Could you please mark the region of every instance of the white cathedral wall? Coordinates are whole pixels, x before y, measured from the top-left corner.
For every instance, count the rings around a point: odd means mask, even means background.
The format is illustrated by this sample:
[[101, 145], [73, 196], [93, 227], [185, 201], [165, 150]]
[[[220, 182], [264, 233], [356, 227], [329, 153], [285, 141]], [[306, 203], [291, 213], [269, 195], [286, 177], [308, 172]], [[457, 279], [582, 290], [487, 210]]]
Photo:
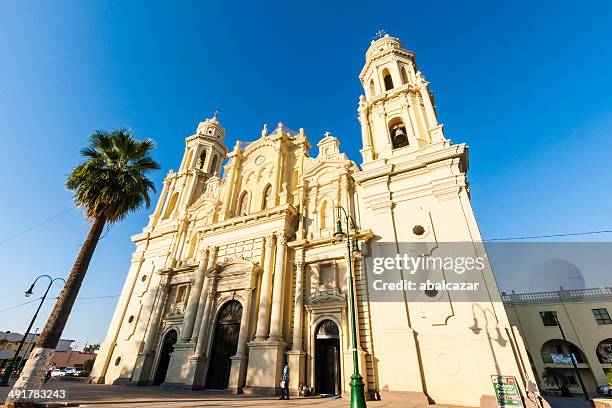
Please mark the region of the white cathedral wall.
[[[521, 377], [507, 331], [509, 326], [490, 266], [478, 280], [489, 288], [490, 300], [476, 305], [470, 302], [411, 303], [383, 302], [372, 302], [371, 307], [375, 357], [378, 362], [378, 380], [380, 390], [420, 392], [424, 390], [420, 380], [424, 378], [426, 392], [438, 403], [459, 404], [478, 406], [482, 395], [494, 395], [490, 377], [494, 374], [513, 375], [520, 381]], [[420, 240], [427, 242], [470, 242], [480, 238], [466, 191], [451, 183], [445, 191], [432, 192], [430, 186], [440, 179], [452, 179], [454, 174], [460, 173], [457, 168], [451, 165], [438, 168], [435, 172], [417, 177], [395, 176], [389, 187], [395, 197], [393, 210], [387, 205], [373, 211], [363, 204], [360, 209], [362, 229], [370, 226], [375, 234], [384, 242], [404, 242], [414, 242]], [[487, 317], [477, 316], [481, 330], [477, 334], [469, 329], [474, 325], [475, 311], [486, 310]], [[416, 237], [411, 230], [414, 225], [422, 225], [426, 232], [423, 237]], [[476, 246], [477, 254], [484, 255], [484, 248]], [[414, 341], [412, 330], [416, 331], [418, 344]], [[378, 186], [378, 192], [384, 190], [384, 186]], [[367, 196], [362, 190], [359, 195]], [[418, 359], [417, 347], [421, 353]]]

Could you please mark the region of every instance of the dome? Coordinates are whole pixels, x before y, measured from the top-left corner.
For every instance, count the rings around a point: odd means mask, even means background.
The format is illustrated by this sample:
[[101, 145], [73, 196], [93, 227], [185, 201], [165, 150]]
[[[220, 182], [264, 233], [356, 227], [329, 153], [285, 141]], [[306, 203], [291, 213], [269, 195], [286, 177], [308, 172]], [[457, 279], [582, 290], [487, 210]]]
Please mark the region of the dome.
[[366, 61], [377, 55], [391, 49], [403, 50], [404, 48], [399, 38], [389, 36], [387, 33], [382, 38], [372, 41], [371, 44], [366, 53]]
[[223, 141], [225, 133], [225, 129], [223, 128], [215, 115], [213, 118], [208, 118], [204, 121], [199, 123], [198, 128], [197, 126], [196, 134], [203, 136], [207, 136], [213, 138], [217, 140]]

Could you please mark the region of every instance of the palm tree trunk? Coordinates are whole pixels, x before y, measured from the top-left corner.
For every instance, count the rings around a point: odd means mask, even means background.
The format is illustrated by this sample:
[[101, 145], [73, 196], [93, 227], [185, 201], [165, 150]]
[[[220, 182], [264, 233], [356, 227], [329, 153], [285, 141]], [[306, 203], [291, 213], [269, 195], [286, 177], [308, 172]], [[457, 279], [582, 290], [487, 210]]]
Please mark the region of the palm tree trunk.
[[[12, 390], [37, 390], [42, 388], [47, 368], [51, 363], [54, 351], [59, 341], [78, 294], [99, 239], [106, 223], [106, 217], [98, 217], [94, 219], [65, 285], [43, 330], [40, 335], [19, 379], [14, 386]], [[22, 398], [7, 398], [6, 407], [29, 407], [32, 401]]]

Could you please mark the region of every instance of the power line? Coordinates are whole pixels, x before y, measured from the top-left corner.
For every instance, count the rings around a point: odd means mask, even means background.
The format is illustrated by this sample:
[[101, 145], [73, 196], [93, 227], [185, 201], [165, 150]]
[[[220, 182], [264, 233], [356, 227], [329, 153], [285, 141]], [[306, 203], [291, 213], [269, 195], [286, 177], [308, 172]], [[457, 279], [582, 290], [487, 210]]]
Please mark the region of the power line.
[[15, 309], [21, 307], [39, 300], [43, 298], [41, 297], [38, 298], [15, 306], [0, 310], [0, 313]]
[[[103, 296], [83, 297], [77, 297], [76, 301], [77, 300], [89, 300], [96, 299], [117, 298], [122, 296], [120, 295], [107, 295]], [[0, 313], [12, 310], [17, 308], [22, 307], [39, 300], [43, 298], [39, 296], [39, 298], [20, 304], [4, 309], [0, 310]], [[58, 300], [58, 296], [53, 298], [49, 298], [45, 299], [45, 301], [54, 300]]]
[[0, 245], [11, 240], [20, 236], [34, 229], [44, 225], [60, 217], [65, 214], [74, 209], [74, 207], [71, 207], [47, 219], [29, 227], [17, 233], [2, 240], [0, 240]]
[[493, 238], [484, 241], [502, 241], [517, 240], [534, 239], [547, 238], [562, 237], [571, 236], [590, 235], [597, 234], [612, 233], [612, 230], [601, 230], [597, 231], [576, 232], [570, 233], [554, 234], [534, 236], [513, 237], [501, 238]]
[[97, 299], [112, 298], [116, 298], [122, 296], [120, 295], [105, 295], [107, 296], [103, 296], [85, 297], [78, 297], [77, 300], [86, 300]]

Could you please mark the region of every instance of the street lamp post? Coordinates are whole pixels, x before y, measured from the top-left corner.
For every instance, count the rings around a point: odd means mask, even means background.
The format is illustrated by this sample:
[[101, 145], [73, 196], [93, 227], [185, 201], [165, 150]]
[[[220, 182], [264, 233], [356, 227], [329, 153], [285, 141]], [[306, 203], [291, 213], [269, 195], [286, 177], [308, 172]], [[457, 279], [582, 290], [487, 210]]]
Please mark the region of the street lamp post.
[[[350, 385], [351, 389], [351, 408], [366, 408], [363, 379], [359, 372], [357, 342], [356, 319], [357, 314], [355, 310], [352, 264], [353, 255], [356, 259], [362, 255], [356, 239], [351, 243], [350, 231], [351, 225], [355, 225], [354, 220], [340, 204], [338, 207], [338, 217], [334, 237], [339, 241], [346, 239], [347, 243], [348, 259], [348, 289], [349, 311], [351, 318], [351, 325], [350, 325], [352, 344], [353, 373], [351, 377]], [[344, 233], [341, 220], [344, 215], [347, 233]], [[353, 243], [354, 249], [350, 248]]]
[[15, 369], [15, 371], [19, 372], [21, 367], [22, 367], [22, 363], [24, 365], [26, 361], [26, 357], [33, 349], [36, 342], [36, 338], [38, 333], [39, 328], [36, 328], [36, 329], [33, 335], [32, 341], [30, 342], [30, 346], [24, 351], [23, 356], [17, 365]]
[[[53, 283], [57, 280], [61, 280], [65, 283], [67, 282], [62, 278], [55, 278], [55, 279], [48, 275], [39, 275], [35, 280], [30, 287], [25, 293], [25, 296], [28, 297], [33, 294], [34, 287], [37, 282], [41, 277], [45, 277], [49, 279], [49, 283], [45, 292], [41, 299], [41, 300], [35, 313], [31, 320], [29, 325], [16, 351], [15, 356], [19, 356], [19, 354], [29, 333], [45, 300], [48, 293]], [[0, 386], [8, 386], [11, 374], [13, 370], [13, 366], [15, 361], [15, 357], [8, 365], [0, 381]]]

